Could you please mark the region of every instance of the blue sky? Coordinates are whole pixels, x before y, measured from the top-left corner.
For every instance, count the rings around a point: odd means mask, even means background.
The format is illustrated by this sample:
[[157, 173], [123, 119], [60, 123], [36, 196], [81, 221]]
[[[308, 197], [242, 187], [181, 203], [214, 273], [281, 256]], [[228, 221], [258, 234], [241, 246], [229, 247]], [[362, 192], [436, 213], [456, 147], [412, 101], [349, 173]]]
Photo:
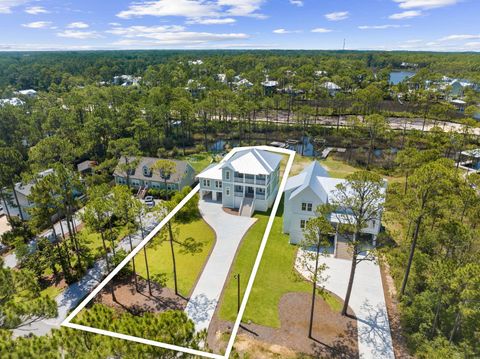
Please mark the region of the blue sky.
[[341, 49], [346, 38], [346, 49], [458, 51], [480, 51], [479, 0], [146, 0], [94, 0], [72, 1], [46, 0], [0, 0], [0, 50], [136, 49], [150, 48], [159, 49], [233, 49], [237, 48], [314, 49]]

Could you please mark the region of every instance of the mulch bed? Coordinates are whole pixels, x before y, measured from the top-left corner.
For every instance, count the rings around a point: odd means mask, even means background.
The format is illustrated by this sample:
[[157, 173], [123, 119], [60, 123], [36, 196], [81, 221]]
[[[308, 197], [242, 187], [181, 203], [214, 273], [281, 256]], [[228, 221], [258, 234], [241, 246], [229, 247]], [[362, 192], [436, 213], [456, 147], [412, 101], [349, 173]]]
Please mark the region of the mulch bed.
[[[321, 297], [317, 297], [314, 316], [313, 339], [308, 338], [308, 331], [311, 297], [309, 293], [288, 293], [281, 298], [279, 305], [281, 328], [274, 328], [251, 324], [242, 324], [236, 340], [235, 349], [239, 352], [245, 351], [252, 355], [251, 350], [255, 347], [265, 353], [256, 353], [251, 357], [263, 357], [268, 358], [272, 356], [288, 357], [295, 356], [295, 353], [302, 353], [313, 357], [330, 358], [358, 358], [357, 324], [355, 319], [344, 317], [339, 313], [332, 311], [328, 305]], [[230, 334], [233, 323], [220, 321], [216, 314], [209, 328], [208, 344], [216, 353], [226, 348], [225, 337], [221, 333]]]
[[237, 209], [232, 209], [224, 207], [222, 207], [223, 211], [227, 213], [228, 214], [236, 216], [240, 215], [239, 214], [239, 210]]
[[114, 308], [130, 312], [131, 314], [140, 315], [144, 313], [158, 313], [170, 310], [184, 310], [187, 304], [187, 299], [177, 296], [172, 289], [162, 287], [152, 281], [152, 295], [149, 294], [147, 281], [138, 277], [138, 293], [135, 289], [135, 285], [130, 278], [115, 280], [115, 293], [116, 301], [113, 301], [109, 286], [105, 286], [95, 299], [95, 303], [101, 303]]
[[413, 358], [410, 354], [403, 334], [400, 319], [400, 314], [397, 306], [399, 305], [397, 298], [397, 293], [394, 281], [390, 274], [389, 266], [384, 257], [380, 262], [380, 267], [385, 300], [387, 308], [387, 312], [389, 320], [391, 333], [394, 352], [396, 358], [408, 359]]

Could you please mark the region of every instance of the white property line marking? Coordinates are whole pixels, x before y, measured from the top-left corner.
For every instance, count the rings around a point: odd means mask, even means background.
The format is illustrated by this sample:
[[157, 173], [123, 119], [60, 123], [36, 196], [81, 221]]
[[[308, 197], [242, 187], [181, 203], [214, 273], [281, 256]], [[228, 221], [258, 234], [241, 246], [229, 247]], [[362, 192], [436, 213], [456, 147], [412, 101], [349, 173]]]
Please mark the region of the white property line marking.
[[214, 359], [224, 359], [228, 358], [231, 352], [248, 300], [265, 248], [281, 199], [295, 156], [294, 151], [267, 146], [258, 146], [254, 147], [238, 147], [232, 150], [221, 162], [224, 162], [236, 153], [243, 150], [254, 148], [290, 155], [271, 213], [249, 281], [246, 289], [244, 295], [238, 315], [234, 325], [230, 339], [224, 356], [207, 352], [160, 342], [91, 327], [72, 323], [73, 318], [102, 290], [135, 255], [160, 231], [193, 196], [199, 192], [201, 186], [197, 185], [145, 238], [133, 251], [129, 253], [126, 257], [79, 305], [61, 324], [62, 326], [93, 333], [130, 341], [153, 346]]

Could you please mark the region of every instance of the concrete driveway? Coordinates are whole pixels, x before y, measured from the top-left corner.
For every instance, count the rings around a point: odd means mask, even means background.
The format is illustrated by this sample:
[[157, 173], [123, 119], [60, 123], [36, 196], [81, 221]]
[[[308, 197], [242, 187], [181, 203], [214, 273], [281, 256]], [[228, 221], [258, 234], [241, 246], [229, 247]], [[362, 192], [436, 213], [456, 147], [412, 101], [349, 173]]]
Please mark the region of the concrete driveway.
[[[359, 356], [363, 359], [395, 359], [390, 329], [379, 266], [371, 261], [363, 261], [358, 264], [357, 267], [349, 305], [353, 310], [357, 318]], [[328, 276], [327, 282], [321, 283], [327, 290], [332, 292], [342, 298], [345, 298], [349, 277], [351, 265], [351, 260], [338, 259], [331, 256], [321, 257], [320, 261], [328, 266], [323, 276]], [[305, 277], [310, 279], [310, 272], [304, 268], [300, 259], [302, 251], [301, 248], [298, 253], [296, 264], [296, 269]], [[309, 267], [314, 268], [314, 262], [308, 264]]]
[[223, 288], [240, 243], [242, 239], [249, 229], [257, 220], [253, 218], [249, 218], [227, 214], [222, 208], [222, 204], [204, 201], [200, 201], [199, 205], [200, 211], [205, 221], [213, 228], [216, 233], [216, 242], [210, 256], [193, 292], [185, 310], [188, 315], [194, 322], [197, 331], [208, 329]]

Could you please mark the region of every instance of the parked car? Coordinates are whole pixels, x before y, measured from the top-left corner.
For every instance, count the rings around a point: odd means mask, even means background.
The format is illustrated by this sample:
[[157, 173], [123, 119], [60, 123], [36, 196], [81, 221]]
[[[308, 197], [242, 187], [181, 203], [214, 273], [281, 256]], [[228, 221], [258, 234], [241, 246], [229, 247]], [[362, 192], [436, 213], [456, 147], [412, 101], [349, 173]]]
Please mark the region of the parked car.
[[0, 218], [4, 216], [5, 214], [4, 210], [2, 205], [0, 205]]
[[145, 200], [145, 204], [149, 207], [151, 208], [155, 206], [155, 201], [153, 197], [154, 196], [146, 196], [144, 200]]

